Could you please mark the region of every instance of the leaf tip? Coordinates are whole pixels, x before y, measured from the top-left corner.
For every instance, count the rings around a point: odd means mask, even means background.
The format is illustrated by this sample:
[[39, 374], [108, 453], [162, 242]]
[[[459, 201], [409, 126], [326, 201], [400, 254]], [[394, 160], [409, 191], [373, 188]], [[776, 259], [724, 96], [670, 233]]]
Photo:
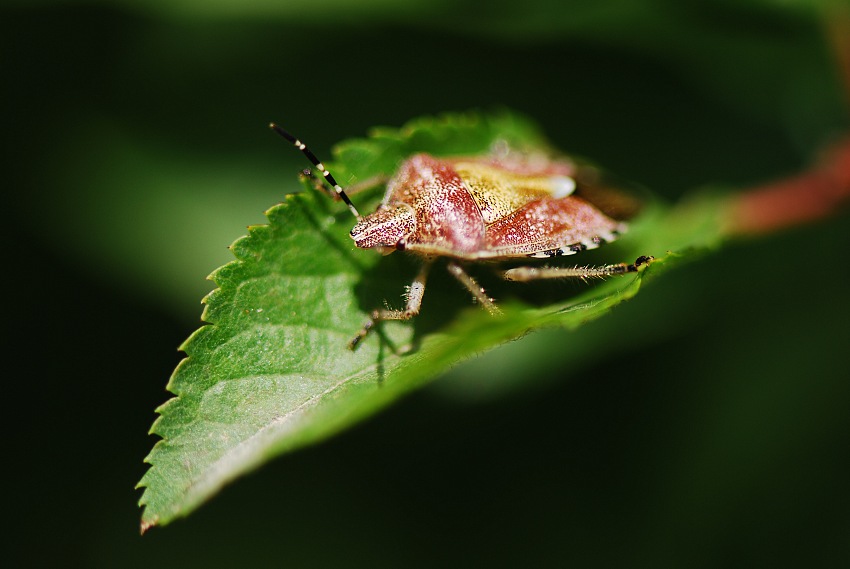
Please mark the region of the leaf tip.
[[152, 520], [146, 520], [143, 518], [140, 524], [140, 535], [144, 535], [149, 529], [157, 525], [158, 520], [155, 516]]

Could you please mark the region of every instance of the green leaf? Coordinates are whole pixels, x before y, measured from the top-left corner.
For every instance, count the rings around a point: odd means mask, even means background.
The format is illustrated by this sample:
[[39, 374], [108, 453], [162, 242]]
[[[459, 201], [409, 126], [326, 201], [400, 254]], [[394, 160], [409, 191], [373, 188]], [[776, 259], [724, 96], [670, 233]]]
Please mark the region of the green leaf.
[[[645, 280], [675, 263], [679, 255], [664, 256], [664, 251], [707, 248], [717, 243], [722, 200], [707, 197], [680, 211], [652, 205], [625, 238], [608, 249], [621, 259], [647, 253], [664, 257], [637, 275], [610, 279], [585, 288], [578, 296], [565, 296], [564, 287], [549, 283], [524, 285], [499, 281], [486, 266], [474, 273], [501, 303], [505, 315], [494, 318], [470, 304], [465, 291], [435, 267], [420, 315], [412, 322], [386, 322], [353, 353], [345, 345], [363, 324], [367, 313], [384, 301], [399, 307], [402, 291], [416, 273], [415, 259], [399, 254], [387, 256], [355, 249], [347, 233], [354, 221], [342, 205], [310, 189], [267, 211], [268, 225], [256, 226], [231, 246], [236, 259], [211, 275], [218, 288], [205, 298], [204, 325], [180, 347], [188, 355], [175, 370], [167, 388], [177, 396], [161, 406], [151, 432], [162, 437], [145, 461], [152, 465], [142, 480], [143, 529], [187, 515], [227, 483], [278, 455], [334, 434], [438, 376], [455, 363], [541, 327], [554, 326], [573, 328], [602, 315], [637, 293]], [[534, 125], [512, 114], [456, 115], [414, 121], [398, 130], [377, 128], [369, 139], [346, 142], [336, 150], [333, 171], [343, 183], [351, 184], [391, 173], [405, 157], [419, 150], [441, 155], [484, 152], [498, 139], [520, 147], [540, 147], [546, 144]], [[362, 193], [355, 201], [365, 205]]]

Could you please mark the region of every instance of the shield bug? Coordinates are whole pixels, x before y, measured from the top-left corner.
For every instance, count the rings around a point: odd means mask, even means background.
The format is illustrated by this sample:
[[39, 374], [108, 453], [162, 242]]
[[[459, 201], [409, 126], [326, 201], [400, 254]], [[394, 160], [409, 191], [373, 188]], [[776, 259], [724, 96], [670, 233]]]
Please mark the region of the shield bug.
[[[408, 157], [388, 181], [382, 203], [374, 213], [363, 216], [324, 165], [301, 140], [272, 122], [270, 127], [302, 152], [319, 172], [335, 196], [343, 200], [357, 221], [349, 233], [356, 246], [365, 249], [376, 249], [386, 254], [398, 250], [414, 254], [422, 260], [421, 269], [408, 289], [405, 309], [397, 310], [380, 308], [373, 310], [362, 328], [348, 344], [353, 350], [379, 321], [411, 319], [419, 313], [430, 268], [438, 257], [448, 258], [447, 270], [469, 290], [475, 300], [492, 315], [500, 312], [495, 302], [464, 268], [465, 262], [512, 261], [524, 258], [544, 259], [576, 254], [613, 240], [626, 230], [625, 220], [639, 209], [636, 200], [599, 182], [598, 172], [594, 168], [580, 165], [567, 158], [553, 158], [542, 154], [513, 151], [505, 145], [497, 145], [489, 154], [477, 156], [436, 157], [422, 153]], [[583, 278], [600, 277], [629, 273], [650, 262], [653, 257], [641, 256], [633, 264], [622, 263], [592, 267], [516, 267], [502, 272], [503, 278], [513, 281], [571, 277]], [[324, 182], [316, 180], [319, 189]]]

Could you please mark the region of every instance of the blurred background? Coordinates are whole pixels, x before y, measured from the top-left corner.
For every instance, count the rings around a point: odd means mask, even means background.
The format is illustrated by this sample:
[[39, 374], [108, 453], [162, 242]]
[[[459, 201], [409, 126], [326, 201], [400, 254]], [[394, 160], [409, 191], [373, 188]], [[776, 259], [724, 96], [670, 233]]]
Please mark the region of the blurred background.
[[[588, 157], [672, 202], [696, 188], [741, 189], [793, 174], [812, 162], [821, 147], [848, 128], [848, 106], [837, 64], [850, 24], [846, 3], [808, 0], [527, 0], [521, 3], [430, 0], [197, 1], [189, 0], [11, 0], [0, 8], [4, 105], [6, 224], [7, 371], [5, 400], [7, 557], [14, 566], [101, 567], [217, 567], [650, 566], [843, 566], [850, 562], [848, 300], [850, 228], [847, 211], [823, 222], [757, 240], [743, 240], [657, 279], [638, 298], [576, 334], [539, 332], [453, 370], [436, 384], [328, 442], [283, 458], [236, 483], [184, 521], [138, 536], [137, 484], [154, 439], [146, 435], [179, 355], [175, 349], [199, 324], [200, 300], [213, 286], [203, 277], [232, 258], [226, 247], [297, 184], [304, 159], [267, 130], [269, 120], [280, 122], [326, 157], [335, 142], [425, 114], [507, 106], [537, 120], [557, 147]], [[532, 365], [505, 365], [516, 358]]]

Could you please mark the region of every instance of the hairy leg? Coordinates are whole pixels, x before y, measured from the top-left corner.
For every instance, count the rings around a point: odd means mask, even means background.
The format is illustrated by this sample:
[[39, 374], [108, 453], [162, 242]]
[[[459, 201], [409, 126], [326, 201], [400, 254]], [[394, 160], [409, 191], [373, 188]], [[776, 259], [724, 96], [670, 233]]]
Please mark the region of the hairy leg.
[[374, 309], [363, 327], [348, 344], [349, 349], [354, 350], [369, 333], [378, 322], [389, 320], [408, 320], [414, 317], [419, 313], [423, 298], [428, 274], [434, 260], [427, 259], [423, 264], [418, 274], [408, 289], [405, 310]]
[[602, 277], [625, 274], [638, 271], [641, 266], [649, 264], [654, 258], [650, 256], [641, 256], [632, 264], [621, 263], [594, 267], [517, 267], [504, 272], [503, 276], [506, 280], [524, 282], [541, 279], [560, 278], [580, 278], [584, 279], [598, 277]]

